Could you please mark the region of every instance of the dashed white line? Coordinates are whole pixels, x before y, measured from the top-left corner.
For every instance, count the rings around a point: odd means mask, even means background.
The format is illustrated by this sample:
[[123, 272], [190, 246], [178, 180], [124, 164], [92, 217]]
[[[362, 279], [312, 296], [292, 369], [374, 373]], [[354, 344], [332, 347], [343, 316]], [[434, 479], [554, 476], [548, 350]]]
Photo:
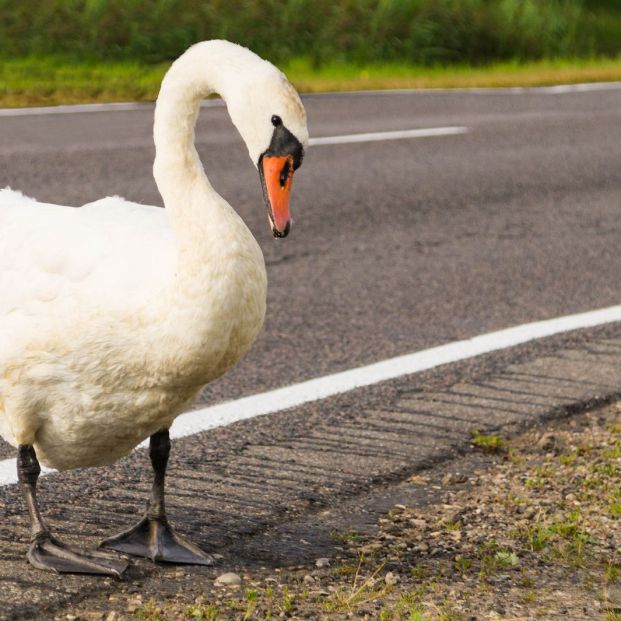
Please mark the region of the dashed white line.
[[[525, 324], [389, 359], [373, 364], [318, 378], [259, 394], [187, 412], [177, 418], [171, 428], [171, 438], [181, 438], [259, 416], [267, 415], [403, 376], [411, 375], [443, 365], [504, 349], [539, 339], [575, 330], [621, 321], [621, 305]], [[15, 459], [0, 460], [0, 487], [17, 483]], [[48, 474], [54, 470], [45, 469], [42, 474]]]
[[448, 127], [423, 128], [413, 129], [364, 133], [310, 138], [309, 145], [316, 146], [370, 142], [414, 138], [435, 137], [439, 136], [456, 135], [467, 133], [467, 127], [458, 126]]

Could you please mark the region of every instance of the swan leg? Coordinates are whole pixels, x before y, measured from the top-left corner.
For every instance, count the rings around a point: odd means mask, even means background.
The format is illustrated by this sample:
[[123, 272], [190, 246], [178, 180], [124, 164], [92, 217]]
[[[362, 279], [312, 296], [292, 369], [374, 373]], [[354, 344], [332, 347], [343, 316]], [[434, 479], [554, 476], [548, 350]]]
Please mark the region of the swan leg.
[[153, 485], [145, 516], [133, 527], [102, 542], [102, 546], [131, 555], [149, 558], [153, 561], [180, 564], [189, 564], [212, 565], [214, 561], [212, 557], [191, 543], [178, 536], [169, 524], [166, 516], [164, 496], [166, 470], [171, 446], [168, 429], [153, 434], [150, 438], [150, 457], [154, 473]]
[[85, 552], [76, 550], [62, 543], [52, 536], [41, 516], [36, 495], [36, 485], [41, 469], [33, 447], [29, 445], [21, 445], [18, 449], [17, 469], [19, 483], [29, 511], [31, 526], [31, 542], [27, 556], [30, 563], [36, 568], [61, 573], [95, 574], [120, 577], [127, 566], [127, 562], [103, 553], [94, 551]]

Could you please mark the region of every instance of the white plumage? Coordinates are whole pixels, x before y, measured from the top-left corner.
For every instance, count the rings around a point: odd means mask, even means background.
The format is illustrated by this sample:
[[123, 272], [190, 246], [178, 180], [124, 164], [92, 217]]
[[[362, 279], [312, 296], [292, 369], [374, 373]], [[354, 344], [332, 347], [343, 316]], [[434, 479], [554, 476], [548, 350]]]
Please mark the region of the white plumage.
[[262, 254], [254, 238], [235, 212], [210, 186], [193, 145], [193, 130], [201, 99], [214, 91], [221, 94], [255, 164], [269, 146], [274, 128], [270, 120], [275, 113], [303, 146], [308, 140], [304, 110], [296, 93], [278, 70], [246, 49], [222, 40], [197, 44], [174, 63], [163, 83], [156, 109], [154, 133], [156, 148], [154, 175], [167, 209], [136, 204], [115, 196], [76, 208], [40, 203], [8, 188], [0, 192], [0, 434], [13, 445], [33, 445], [38, 458], [47, 466], [63, 469], [108, 463], [128, 453], [136, 444], [169, 424], [193, 400], [202, 386], [232, 367], [253, 343], [261, 327], [265, 311], [266, 277]]

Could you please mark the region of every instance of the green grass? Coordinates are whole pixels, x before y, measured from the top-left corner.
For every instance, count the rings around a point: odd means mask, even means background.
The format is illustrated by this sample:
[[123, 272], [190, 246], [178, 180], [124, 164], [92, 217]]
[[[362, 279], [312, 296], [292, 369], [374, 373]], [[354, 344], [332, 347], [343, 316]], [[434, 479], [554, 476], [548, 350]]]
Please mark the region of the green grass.
[[[524, 63], [512, 62], [496, 63], [483, 67], [470, 67], [465, 65], [425, 67], [404, 63], [393, 63], [358, 65], [353, 63], [335, 62], [316, 68], [308, 57], [295, 59], [281, 67], [300, 91], [309, 92], [401, 88], [459, 88], [482, 87], [535, 86], [563, 83], [621, 80], [621, 57], [611, 59], [586, 59], [552, 60]], [[128, 61], [76, 61], [57, 56], [45, 56], [0, 61], [0, 107], [95, 102], [126, 101], [152, 101], [156, 98], [161, 80], [169, 63], [148, 64]]]
[[150, 101], [156, 97], [161, 80], [168, 66], [167, 63], [150, 65], [127, 61], [104, 62], [100, 61], [73, 61], [59, 57], [32, 57], [0, 61], [0, 106], [9, 107], [32, 105], [51, 105], [69, 103], [124, 101]]
[[501, 436], [483, 434], [478, 431], [472, 431], [471, 443], [476, 447], [487, 452], [501, 452], [505, 451], [507, 446], [505, 440], [500, 437]]

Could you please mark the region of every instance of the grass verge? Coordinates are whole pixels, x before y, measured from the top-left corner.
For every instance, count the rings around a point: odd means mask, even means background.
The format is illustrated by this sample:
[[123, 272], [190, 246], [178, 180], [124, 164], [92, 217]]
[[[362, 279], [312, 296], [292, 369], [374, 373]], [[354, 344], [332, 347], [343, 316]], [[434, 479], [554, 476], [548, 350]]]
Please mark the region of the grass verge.
[[[528, 63], [498, 63], [483, 67], [454, 66], [429, 68], [395, 63], [362, 67], [344, 63], [327, 64], [317, 70], [307, 59], [295, 59], [282, 68], [300, 91], [311, 92], [420, 88], [455, 88], [528, 86], [621, 80], [621, 57], [614, 59], [568, 60], [553, 60]], [[160, 83], [169, 64], [150, 65], [132, 62], [73, 61], [58, 57], [43, 57], [4, 60], [0, 62], [0, 107], [12, 107], [119, 101], [152, 101], [156, 98]]]

